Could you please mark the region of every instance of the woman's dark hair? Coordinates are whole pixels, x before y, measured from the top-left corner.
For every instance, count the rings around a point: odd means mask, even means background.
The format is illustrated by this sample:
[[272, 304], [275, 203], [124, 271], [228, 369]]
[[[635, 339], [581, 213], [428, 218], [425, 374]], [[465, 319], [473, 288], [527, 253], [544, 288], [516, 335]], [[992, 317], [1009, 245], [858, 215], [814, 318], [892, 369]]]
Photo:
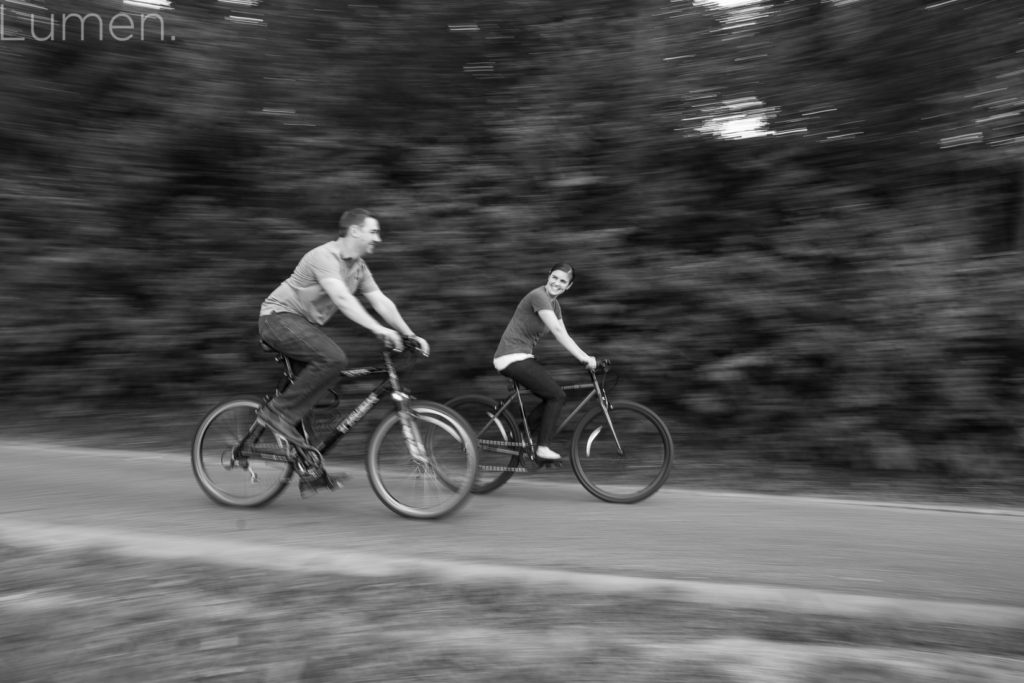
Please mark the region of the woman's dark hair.
[[575, 276], [575, 271], [574, 267], [570, 264], [566, 262], [560, 262], [555, 264], [551, 267], [549, 271], [549, 275], [555, 271], [560, 270], [569, 274], [570, 278], [570, 283], [574, 282]]

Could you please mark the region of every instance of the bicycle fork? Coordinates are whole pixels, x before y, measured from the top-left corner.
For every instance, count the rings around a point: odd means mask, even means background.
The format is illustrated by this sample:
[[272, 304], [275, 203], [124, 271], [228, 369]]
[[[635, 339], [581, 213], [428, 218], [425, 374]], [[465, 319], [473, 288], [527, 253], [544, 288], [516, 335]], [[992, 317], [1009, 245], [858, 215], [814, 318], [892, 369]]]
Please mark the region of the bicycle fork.
[[585, 454], [589, 457], [594, 442], [606, 426], [609, 430], [613, 438], [617, 452], [620, 457], [625, 455], [611, 416], [611, 407], [606, 395], [602, 395], [599, 402], [605, 419], [605, 425], [601, 425], [594, 429], [587, 438]]
[[420, 431], [412, 415], [412, 411], [409, 407], [410, 396], [403, 392], [394, 392], [393, 397], [398, 404], [398, 413], [403, 435], [408, 451], [414, 462], [425, 470], [428, 464], [428, 460]]

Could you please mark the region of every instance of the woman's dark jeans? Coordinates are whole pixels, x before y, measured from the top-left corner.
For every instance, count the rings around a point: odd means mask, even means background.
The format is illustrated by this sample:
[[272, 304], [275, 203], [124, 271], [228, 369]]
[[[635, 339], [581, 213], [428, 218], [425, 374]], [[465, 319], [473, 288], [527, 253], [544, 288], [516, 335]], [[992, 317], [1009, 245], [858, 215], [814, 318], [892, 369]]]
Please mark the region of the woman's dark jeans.
[[542, 402], [530, 413], [529, 420], [531, 428], [535, 423], [536, 414], [540, 412], [540, 423], [537, 439], [537, 446], [549, 446], [561, 411], [566, 401], [566, 395], [558, 383], [549, 374], [540, 363], [533, 359], [527, 359], [510, 364], [500, 373], [514, 380], [538, 396]]
[[289, 313], [273, 313], [259, 317], [258, 328], [260, 337], [276, 350], [305, 365], [297, 374], [295, 382], [282, 393], [271, 401], [270, 407], [292, 423], [297, 423], [310, 411], [322, 394], [339, 381], [339, 372], [348, 366], [347, 356], [334, 340], [319, 326], [311, 323], [302, 316]]

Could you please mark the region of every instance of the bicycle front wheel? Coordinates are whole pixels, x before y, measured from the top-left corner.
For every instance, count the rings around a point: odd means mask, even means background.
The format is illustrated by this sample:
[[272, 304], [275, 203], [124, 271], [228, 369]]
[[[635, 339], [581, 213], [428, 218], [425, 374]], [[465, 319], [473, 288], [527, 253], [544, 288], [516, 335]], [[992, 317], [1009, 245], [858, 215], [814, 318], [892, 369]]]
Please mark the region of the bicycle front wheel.
[[[219, 504], [232, 507], [258, 507], [268, 503], [279, 495], [289, 483], [293, 470], [291, 463], [284, 460], [284, 454], [269, 430], [265, 430], [257, 437], [253, 436], [242, 443], [252, 429], [260, 402], [249, 398], [240, 398], [224, 402], [212, 409], [201, 421], [192, 443], [191, 462], [194, 475], [200, 487], [211, 499]], [[260, 453], [279, 459], [269, 460], [261, 458]]]
[[635, 503], [648, 498], [662, 486], [669, 476], [673, 455], [672, 439], [665, 424], [655, 413], [642, 405], [622, 400], [609, 409], [610, 423], [600, 406], [592, 410], [582, 418], [572, 436], [571, 463], [577, 479], [592, 494], [602, 500], [615, 503]]
[[520, 439], [519, 431], [506, 413], [495, 418], [495, 402], [485, 396], [467, 395], [448, 400], [445, 404], [454, 410], [466, 420], [474, 431], [477, 441], [480, 461], [477, 476], [472, 488], [473, 494], [485, 494], [493, 491], [505, 484], [520, 465], [520, 456], [517, 444]]
[[409, 402], [407, 412], [397, 410], [384, 417], [371, 436], [366, 463], [370, 484], [378, 498], [391, 510], [402, 516], [421, 519], [440, 518], [453, 512], [463, 505], [470, 494], [478, 464], [476, 441], [467, 422], [449, 407], [429, 401], [417, 400]]

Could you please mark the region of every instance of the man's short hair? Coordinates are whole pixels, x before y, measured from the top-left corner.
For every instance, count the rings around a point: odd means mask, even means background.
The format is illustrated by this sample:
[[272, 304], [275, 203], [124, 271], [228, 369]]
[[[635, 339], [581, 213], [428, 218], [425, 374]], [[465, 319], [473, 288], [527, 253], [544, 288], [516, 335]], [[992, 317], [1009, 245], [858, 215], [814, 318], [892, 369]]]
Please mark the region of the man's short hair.
[[345, 211], [339, 219], [339, 236], [344, 236], [348, 233], [348, 228], [353, 225], [362, 226], [365, 222], [367, 218], [377, 218], [370, 210], [360, 208], [356, 208]]

